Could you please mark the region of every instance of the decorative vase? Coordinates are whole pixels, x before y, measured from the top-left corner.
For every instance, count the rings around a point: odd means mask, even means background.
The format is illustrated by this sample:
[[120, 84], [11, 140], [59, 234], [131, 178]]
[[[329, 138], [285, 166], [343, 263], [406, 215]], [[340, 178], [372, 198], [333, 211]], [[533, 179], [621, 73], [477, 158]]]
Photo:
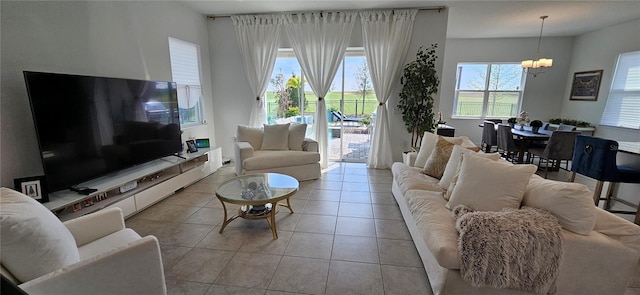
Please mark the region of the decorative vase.
[[522, 131], [524, 130], [524, 125], [522, 124], [520, 124], [520, 126], [519, 130]]
[[532, 131], [534, 134], [538, 134], [539, 132], [539, 128], [541, 127], [532, 127]]
[[514, 128], [515, 124], [516, 123], [508, 123], [511, 128]]

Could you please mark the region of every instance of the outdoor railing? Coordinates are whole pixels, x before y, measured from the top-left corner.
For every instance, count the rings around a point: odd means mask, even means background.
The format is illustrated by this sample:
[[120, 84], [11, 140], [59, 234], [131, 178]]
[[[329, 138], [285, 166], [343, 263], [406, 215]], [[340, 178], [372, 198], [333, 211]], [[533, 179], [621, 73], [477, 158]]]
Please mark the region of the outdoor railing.
[[[518, 109], [518, 105], [513, 103], [493, 103], [488, 106], [487, 116], [508, 117], [516, 116]], [[482, 113], [483, 102], [458, 102], [456, 110], [456, 115], [461, 116], [480, 116]]]

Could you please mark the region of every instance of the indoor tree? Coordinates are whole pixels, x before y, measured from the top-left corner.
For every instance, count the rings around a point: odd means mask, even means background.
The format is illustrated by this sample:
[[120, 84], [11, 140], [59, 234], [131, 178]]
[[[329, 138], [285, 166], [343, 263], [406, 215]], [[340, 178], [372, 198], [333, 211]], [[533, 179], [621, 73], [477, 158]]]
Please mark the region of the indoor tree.
[[435, 62], [437, 58], [435, 51], [438, 44], [432, 44], [429, 48], [425, 49], [420, 47], [416, 55], [416, 59], [405, 66], [403, 70], [403, 74], [401, 78], [402, 90], [399, 95], [400, 99], [398, 106], [402, 113], [402, 117], [408, 132], [412, 134], [411, 146], [416, 147], [425, 131], [433, 131], [435, 126], [433, 109], [434, 101], [434, 95], [437, 94], [440, 81], [435, 68]]

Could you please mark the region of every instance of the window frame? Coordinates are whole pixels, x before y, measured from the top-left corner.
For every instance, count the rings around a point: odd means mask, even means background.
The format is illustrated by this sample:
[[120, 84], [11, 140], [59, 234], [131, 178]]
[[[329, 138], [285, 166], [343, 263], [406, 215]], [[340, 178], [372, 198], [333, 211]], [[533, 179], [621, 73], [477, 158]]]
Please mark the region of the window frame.
[[[456, 68], [456, 80], [454, 92], [454, 99], [451, 117], [453, 119], [505, 119], [517, 116], [521, 109], [523, 100], [527, 74], [524, 68], [521, 73], [520, 86], [519, 90], [489, 90], [491, 70], [493, 65], [503, 64], [516, 65], [520, 67], [520, 63], [512, 62], [458, 62]], [[517, 111], [516, 115], [504, 116], [489, 116], [487, 115], [489, 107], [489, 101], [491, 93], [518, 93]], [[487, 70], [484, 89], [460, 89], [461, 65], [485, 65]], [[474, 115], [467, 116], [456, 114], [460, 92], [471, 92], [482, 93], [483, 98], [482, 103], [482, 110], [480, 116]]]
[[[170, 64], [171, 73], [173, 82], [176, 82], [177, 88], [179, 93], [181, 87], [186, 87], [188, 93], [192, 87], [198, 87], [200, 90], [198, 101], [195, 106], [195, 118], [194, 122], [183, 122], [183, 118], [181, 116], [180, 121], [181, 129], [186, 129], [192, 127], [206, 125], [204, 99], [204, 89], [202, 83], [203, 79], [202, 72], [202, 63], [200, 47], [198, 44], [193, 43], [173, 37], [168, 37]], [[198, 85], [194, 84], [183, 84], [176, 81], [175, 76], [171, 52], [172, 42], [177, 44], [189, 46], [194, 48], [196, 52], [197, 68]], [[178, 106], [178, 110], [185, 110]]]

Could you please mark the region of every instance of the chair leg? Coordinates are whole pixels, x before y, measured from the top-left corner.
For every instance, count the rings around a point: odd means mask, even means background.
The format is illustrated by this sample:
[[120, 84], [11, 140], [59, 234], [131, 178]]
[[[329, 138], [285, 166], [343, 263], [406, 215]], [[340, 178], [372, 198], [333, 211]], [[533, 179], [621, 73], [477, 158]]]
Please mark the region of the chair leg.
[[640, 203], [636, 212], [634, 223], [638, 225], [640, 225]]
[[600, 200], [600, 197], [603, 187], [604, 182], [602, 181], [597, 181], [596, 186], [594, 192], [594, 197], [593, 195], [594, 203], [597, 208]]
[[[549, 164], [549, 160], [548, 158], [545, 162], [545, 169], [544, 178], [547, 179]], [[541, 159], [542, 161], [542, 158]]]
[[616, 183], [612, 182], [610, 182], [606, 193], [605, 200], [604, 209], [608, 211], [610, 210], [611, 205], [611, 201], [614, 189], [616, 185]]
[[575, 180], [576, 172], [572, 171], [572, 173], [570, 175], [569, 182], [574, 182]]

